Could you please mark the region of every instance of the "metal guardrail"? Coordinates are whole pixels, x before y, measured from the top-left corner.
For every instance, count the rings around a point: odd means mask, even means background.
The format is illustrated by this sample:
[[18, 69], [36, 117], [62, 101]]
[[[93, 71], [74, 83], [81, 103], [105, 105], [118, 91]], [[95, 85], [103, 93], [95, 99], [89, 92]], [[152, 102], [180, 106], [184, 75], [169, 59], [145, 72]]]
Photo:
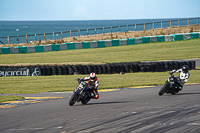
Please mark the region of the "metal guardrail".
[[[74, 30], [57, 32], [49, 33], [38, 34], [22, 35], [13, 36], [1, 37], [0, 38], [5, 39], [7, 38], [7, 44], [9, 44], [11, 38], [16, 38], [16, 41], [18, 45], [20, 42], [20, 38], [25, 38], [26, 45], [28, 42], [28, 37], [34, 37], [34, 42], [37, 42], [38, 35], [39, 36], [43, 36], [43, 40], [46, 41], [47, 39], [46, 35], [47, 36], [51, 35], [52, 36], [51, 39], [55, 40], [55, 35], [59, 36], [59, 39], [63, 39], [64, 37], [64, 33], [69, 35], [65, 35], [65, 37], [75, 37], [83, 35], [85, 35], [89, 36], [89, 31], [93, 31], [95, 33], [91, 35], [101, 34], [110, 33], [112, 34], [113, 32], [122, 32], [121, 28], [125, 28], [127, 29], [122, 31], [124, 32], [135, 31], [140, 31], [145, 30], [143, 31], [150, 29], [163, 28], [175, 26], [179, 26], [179, 27], [184, 25], [185, 24], [181, 25], [181, 22], [186, 24], [187, 26], [195, 24], [193, 23], [190, 23], [190, 20], [196, 20], [196, 24], [200, 25], [199, 24], [199, 17], [195, 18], [181, 19], [175, 20], [163, 21], [157, 22], [147, 23], [128, 25], [116, 26], [110, 27], [96, 28], [92, 29], [88, 29]], [[101, 31], [97, 33], [97, 31], [101, 30]], [[132, 31], [131, 29], [130, 27], [132, 27]], [[41, 42], [41, 40], [38, 40], [39, 41]], [[1, 43], [3, 44], [2, 40]], [[117, 27], [117, 31], [116, 29]], [[42, 37], [38, 37], [40, 38]], [[148, 26], [149, 25], [151, 26]], [[114, 30], [115, 28], [115, 31]], [[83, 33], [84, 32], [86, 33]]]

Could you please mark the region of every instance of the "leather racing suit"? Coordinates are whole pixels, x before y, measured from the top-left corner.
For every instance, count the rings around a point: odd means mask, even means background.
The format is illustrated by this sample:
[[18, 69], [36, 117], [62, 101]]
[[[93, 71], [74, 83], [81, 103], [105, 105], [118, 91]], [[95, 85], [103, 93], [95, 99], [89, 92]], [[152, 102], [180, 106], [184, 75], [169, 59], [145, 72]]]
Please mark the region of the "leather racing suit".
[[92, 79], [88, 76], [80, 80], [84, 81], [88, 81], [88, 84], [90, 87], [91, 90], [92, 88], [94, 96], [93, 96], [90, 98], [97, 99], [99, 98], [98, 88], [99, 84], [99, 82], [96, 76], [94, 79]]

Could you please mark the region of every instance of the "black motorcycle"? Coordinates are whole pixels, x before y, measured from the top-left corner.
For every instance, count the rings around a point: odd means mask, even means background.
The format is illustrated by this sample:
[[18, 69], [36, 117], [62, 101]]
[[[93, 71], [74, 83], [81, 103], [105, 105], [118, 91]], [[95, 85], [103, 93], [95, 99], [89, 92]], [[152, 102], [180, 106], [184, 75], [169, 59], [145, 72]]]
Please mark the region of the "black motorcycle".
[[163, 95], [165, 93], [169, 94], [170, 93], [173, 95], [178, 93], [178, 92], [182, 90], [182, 86], [181, 86], [179, 77], [174, 77], [173, 73], [170, 73], [171, 77], [169, 77], [165, 83], [164, 87], [163, 85], [162, 87], [158, 93], [159, 96]]
[[76, 103], [74, 102], [81, 102], [82, 104], [86, 104], [90, 101], [92, 92], [93, 92], [92, 89], [91, 90], [89, 84], [86, 83], [82, 81], [78, 78], [79, 79], [75, 79], [77, 80], [79, 84], [78, 86], [73, 93], [74, 94], [70, 97], [69, 104], [71, 106], [72, 106]]

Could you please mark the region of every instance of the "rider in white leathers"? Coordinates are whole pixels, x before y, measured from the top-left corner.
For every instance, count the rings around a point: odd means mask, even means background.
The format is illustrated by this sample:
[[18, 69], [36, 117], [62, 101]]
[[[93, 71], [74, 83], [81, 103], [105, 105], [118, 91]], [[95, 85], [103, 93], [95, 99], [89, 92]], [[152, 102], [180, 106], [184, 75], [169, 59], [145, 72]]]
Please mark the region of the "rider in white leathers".
[[176, 70], [172, 70], [170, 73], [172, 74], [178, 72], [180, 72], [180, 77], [178, 77], [180, 86], [179, 90], [180, 89], [182, 89], [184, 84], [187, 82], [190, 75], [188, 71], [188, 69], [189, 69], [187, 65], [183, 65], [181, 69]]

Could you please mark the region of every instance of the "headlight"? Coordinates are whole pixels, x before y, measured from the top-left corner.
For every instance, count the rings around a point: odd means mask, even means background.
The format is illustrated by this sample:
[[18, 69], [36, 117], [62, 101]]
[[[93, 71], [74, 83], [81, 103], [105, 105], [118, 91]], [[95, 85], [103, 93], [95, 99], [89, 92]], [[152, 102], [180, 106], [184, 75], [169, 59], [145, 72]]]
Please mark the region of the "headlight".
[[79, 87], [82, 88], [83, 88], [83, 84], [79, 84]]

